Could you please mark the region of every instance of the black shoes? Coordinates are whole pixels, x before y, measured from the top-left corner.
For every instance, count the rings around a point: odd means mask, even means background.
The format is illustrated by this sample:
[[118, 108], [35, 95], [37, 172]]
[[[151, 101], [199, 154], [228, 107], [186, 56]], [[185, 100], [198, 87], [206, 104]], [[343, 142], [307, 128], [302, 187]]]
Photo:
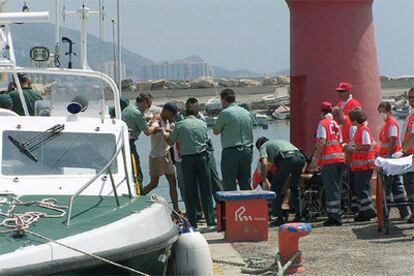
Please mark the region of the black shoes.
[[327, 227], [334, 226], [342, 226], [342, 222], [340, 222], [336, 220], [329, 218], [328, 220], [323, 223], [323, 226]]
[[375, 211], [373, 210], [369, 210], [363, 213], [360, 212], [354, 219], [355, 222], [364, 222], [369, 221], [377, 216]]
[[286, 220], [282, 217], [278, 217], [275, 221], [271, 222], [271, 225], [274, 226], [279, 226], [286, 223]]
[[307, 221], [304, 217], [296, 215], [292, 221], [292, 222], [303, 223], [307, 222]]

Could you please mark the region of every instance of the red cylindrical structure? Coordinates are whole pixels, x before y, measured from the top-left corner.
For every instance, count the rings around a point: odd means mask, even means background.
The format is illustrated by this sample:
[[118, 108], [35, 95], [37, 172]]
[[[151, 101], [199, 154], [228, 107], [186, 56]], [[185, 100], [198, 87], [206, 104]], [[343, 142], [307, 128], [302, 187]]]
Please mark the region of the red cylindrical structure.
[[292, 143], [304, 150], [307, 154], [311, 153], [315, 142], [314, 136], [319, 119], [320, 105], [321, 101], [329, 101], [335, 105], [339, 100], [337, 93], [335, 89], [340, 82], [350, 82], [353, 87], [352, 94], [362, 105], [368, 116], [369, 125], [376, 139], [382, 124], [377, 112], [377, 107], [381, 100], [381, 90], [376, 51], [372, 10], [372, 0], [286, 0], [290, 10], [290, 51], [291, 97], [291, 118], [290, 133]]

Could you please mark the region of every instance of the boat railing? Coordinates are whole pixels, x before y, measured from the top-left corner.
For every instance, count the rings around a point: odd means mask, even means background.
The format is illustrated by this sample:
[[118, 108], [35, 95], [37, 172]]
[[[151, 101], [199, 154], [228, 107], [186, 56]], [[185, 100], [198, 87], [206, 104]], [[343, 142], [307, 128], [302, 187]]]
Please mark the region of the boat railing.
[[71, 218], [74, 201], [81, 193], [93, 183], [94, 183], [96, 179], [106, 172], [109, 174], [112, 187], [112, 191], [113, 191], [117, 206], [119, 207], [120, 205], [115, 183], [112, 172], [110, 167], [116, 159], [120, 152], [122, 151], [122, 155], [124, 166], [125, 177], [127, 185], [128, 193], [129, 198], [132, 199], [132, 194], [130, 186], [129, 177], [126, 159], [126, 152], [124, 140], [124, 127], [122, 127], [119, 137], [117, 138], [116, 145], [119, 145], [111, 159], [107, 162], [105, 166], [84, 185], [70, 197], [70, 202], [68, 208], [67, 223], [66, 223], [69, 227]]

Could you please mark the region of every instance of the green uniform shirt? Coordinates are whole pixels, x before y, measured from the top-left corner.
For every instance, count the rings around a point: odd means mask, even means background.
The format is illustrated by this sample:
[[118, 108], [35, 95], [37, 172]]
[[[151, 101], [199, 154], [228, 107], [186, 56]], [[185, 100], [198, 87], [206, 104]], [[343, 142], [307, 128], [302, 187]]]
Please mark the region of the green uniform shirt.
[[221, 139], [222, 149], [226, 148], [233, 147], [240, 145], [249, 146], [253, 143], [253, 134], [252, 130], [254, 121], [252, 116], [250, 112], [243, 108], [235, 104], [231, 104], [231, 105], [221, 111], [215, 124], [214, 129], [221, 130]]
[[173, 142], [178, 142], [180, 147], [180, 152], [182, 156], [189, 155], [197, 154], [207, 150], [208, 146], [207, 145], [208, 138], [207, 131], [207, 124], [194, 116], [188, 116], [187, 118], [176, 123], [173, 131], [170, 136], [170, 140]]
[[289, 151], [300, 151], [296, 147], [289, 142], [288, 141], [280, 140], [270, 140], [263, 144], [260, 149], [260, 158], [266, 158], [270, 161], [268, 162], [274, 163], [279, 156], [280, 152]]
[[[43, 100], [43, 99], [40, 94], [40, 92], [30, 89], [23, 89], [23, 93], [27, 107], [29, 113], [32, 117], [34, 114], [34, 110], [35, 102], [38, 100]], [[24, 111], [22, 104], [20, 100], [19, 94], [17, 90], [15, 90], [9, 93], [9, 94], [12, 99], [13, 104], [12, 109], [14, 112], [21, 116], [25, 116]]]
[[138, 109], [135, 105], [131, 105], [124, 109], [124, 110], [121, 115], [122, 120], [127, 124], [128, 128], [132, 130], [132, 133], [131, 138], [135, 140], [136, 140], [142, 131], [148, 128], [148, 126], [144, 118], [144, 116], [142, 112], [138, 110]]

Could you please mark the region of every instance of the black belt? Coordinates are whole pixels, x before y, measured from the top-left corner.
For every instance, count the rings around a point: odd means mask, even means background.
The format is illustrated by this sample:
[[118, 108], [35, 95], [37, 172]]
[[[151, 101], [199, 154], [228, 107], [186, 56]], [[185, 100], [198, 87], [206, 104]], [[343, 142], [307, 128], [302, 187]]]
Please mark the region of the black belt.
[[245, 150], [243, 149], [250, 148], [251, 150], [253, 149], [253, 145], [248, 145], [250, 146], [244, 145], [237, 145], [233, 147], [228, 147], [223, 149], [225, 150], [230, 149], [236, 149], [240, 151]]
[[199, 156], [205, 154], [207, 154], [207, 150], [205, 150], [199, 153], [194, 154], [182, 155], [182, 158], [188, 157], [192, 157]]
[[281, 151], [276, 159], [278, 160], [282, 160], [290, 157], [294, 155], [299, 153], [300, 154], [301, 154], [300, 151], [296, 150], [292, 150], [288, 151]]

